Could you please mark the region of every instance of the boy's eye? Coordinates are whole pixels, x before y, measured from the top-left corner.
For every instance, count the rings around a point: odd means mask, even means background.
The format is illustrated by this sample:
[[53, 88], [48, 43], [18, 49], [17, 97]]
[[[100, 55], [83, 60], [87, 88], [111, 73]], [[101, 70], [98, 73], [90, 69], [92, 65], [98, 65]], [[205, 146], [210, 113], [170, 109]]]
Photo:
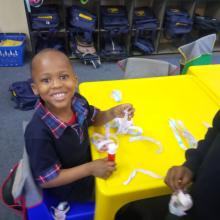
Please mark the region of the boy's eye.
[[50, 79], [49, 78], [45, 78], [40, 81], [44, 83], [49, 83], [50, 81]]
[[69, 75], [65, 74], [66, 75], [61, 75], [60, 78], [61, 80], [65, 80], [69, 78]]

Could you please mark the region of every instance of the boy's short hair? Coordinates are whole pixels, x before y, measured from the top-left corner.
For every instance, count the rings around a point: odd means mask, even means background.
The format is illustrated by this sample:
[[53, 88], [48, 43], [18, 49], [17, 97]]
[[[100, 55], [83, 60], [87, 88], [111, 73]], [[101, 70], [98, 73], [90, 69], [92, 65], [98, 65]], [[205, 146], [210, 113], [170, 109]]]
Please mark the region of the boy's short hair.
[[70, 60], [67, 56], [66, 54], [59, 50], [52, 48], [46, 48], [40, 51], [37, 54], [36, 53], [32, 59], [31, 64], [30, 62], [31, 77], [33, 80], [33, 73], [34, 65], [34, 61], [39, 57], [47, 53], [52, 52], [57, 53], [61, 55], [65, 58], [66, 58], [67, 62], [72, 66], [72, 64]]

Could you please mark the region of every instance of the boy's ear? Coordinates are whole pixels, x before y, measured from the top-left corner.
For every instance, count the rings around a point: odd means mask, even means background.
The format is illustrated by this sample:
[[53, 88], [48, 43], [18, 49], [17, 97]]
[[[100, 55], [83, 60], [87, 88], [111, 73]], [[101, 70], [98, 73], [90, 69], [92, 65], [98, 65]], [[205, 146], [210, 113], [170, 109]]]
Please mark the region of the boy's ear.
[[38, 96], [39, 94], [37, 89], [35, 83], [31, 83], [31, 87], [35, 95]]
[[78, 77], [76, 77], [76, 84], [78, 88], [79, 80], [78, 82]]

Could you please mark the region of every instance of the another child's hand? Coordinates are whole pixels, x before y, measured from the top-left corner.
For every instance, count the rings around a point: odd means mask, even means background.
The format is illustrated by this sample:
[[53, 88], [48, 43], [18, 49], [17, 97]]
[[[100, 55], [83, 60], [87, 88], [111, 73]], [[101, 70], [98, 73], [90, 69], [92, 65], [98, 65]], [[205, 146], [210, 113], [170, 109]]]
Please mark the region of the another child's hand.
[[114, 161], [108, 161], [106, 157], [105, 159], [98, 159], [91, 162], [92, 174], [93, 176], [103, 178], [103, 179], [107, 179], [112, 173], [112, 172], [116, 170], [116, 165]]
[[125, 110], [127, 111], [128, 115], [128, 117], [129, 121], [134, 115], [135, 110], [131, 104], [122, 104], [120, 105], [119, 105], [115, 107], [114, 106], [111, 110], [114, 117], [114, 118], [119, 117], [119, 118], [123, 118], [125, 114]]
[[180, 190], [178, 189], [184, 190], [188, 185], [192, 181], [193, 175], [192, 171], [188, 168], [184, 166], [174, 166], [169, 169], [165, 178], [165, 182], [173, 191]]

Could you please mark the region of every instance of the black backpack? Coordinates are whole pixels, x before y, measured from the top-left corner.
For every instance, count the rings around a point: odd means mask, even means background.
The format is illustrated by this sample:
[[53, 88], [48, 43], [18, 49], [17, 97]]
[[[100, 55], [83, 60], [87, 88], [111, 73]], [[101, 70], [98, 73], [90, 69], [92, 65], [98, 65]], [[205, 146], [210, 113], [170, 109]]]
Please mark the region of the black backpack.
[[56, 32], [49, 32], [45, 34], [40, 33], [38, 34], [36, 43], [35, 52], [37, 53], [42, 50], [48, 48], [53, 48], [59, 50], [64, 53], [65, 53], [65, 41], [63, 39], [56, 36]]
[[44, 30], [42, 29], [51, 30], [57, 30], [60, 24], [60, 19], [59, 15], [58, 10], [55, 6], [51, 5], [52, 6], [45, 6], [38, 8], [32, 8], [31, 17], [31, 25], [33, 30]]
[[34, 109], [34, 107], [38, 98], [33, 92], [31, 86], [31, 79], [27, 79], [29, 80], [15, 82], [10, 85], [9, 90], [11, 92], [12, 96], [12, 102], [13, 100], [16, 104], [15, 108], [17, 109], [24, 110], [29, 110]]
[[207, 33], [213, 32], [216, 33], [220, 31], [220, 21], [212, 17], [196, 15], [194, 18], [194, 25], [196, 29]]

